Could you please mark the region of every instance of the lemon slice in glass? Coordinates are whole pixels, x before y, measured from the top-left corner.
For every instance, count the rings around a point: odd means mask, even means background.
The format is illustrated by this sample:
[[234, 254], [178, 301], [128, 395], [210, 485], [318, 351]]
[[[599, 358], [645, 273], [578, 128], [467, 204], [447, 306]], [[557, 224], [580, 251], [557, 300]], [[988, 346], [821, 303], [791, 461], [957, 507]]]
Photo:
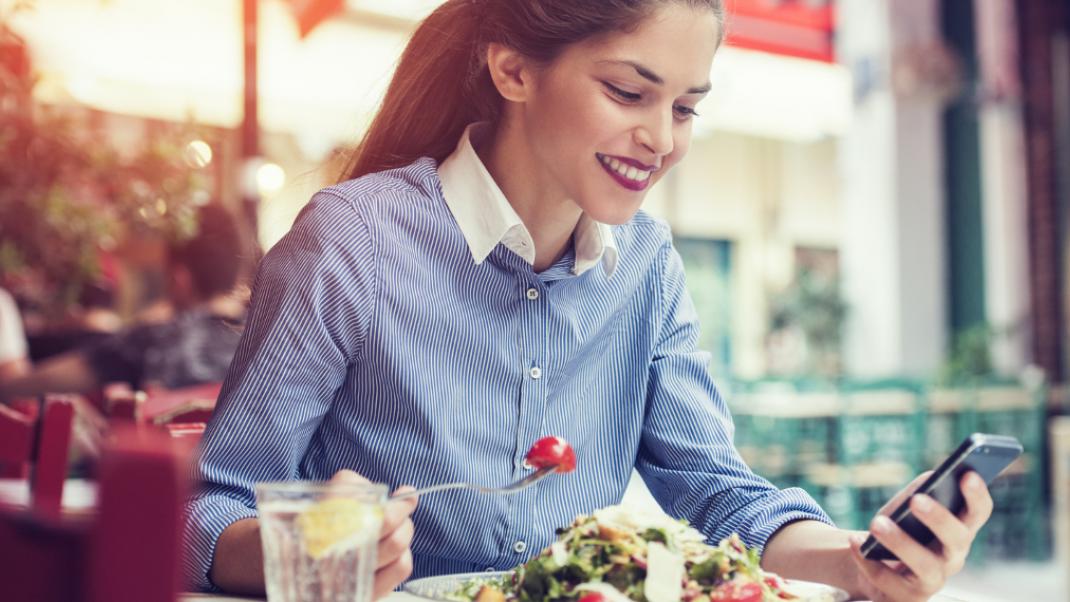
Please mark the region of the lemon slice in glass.
[[306, 552], [314, 559], [319, 559], [332, 552], [350, 549], [372, 538], [377, 538], [383, 519], [383, 511], [380, 506], [346, 498], [330, 498], [318, 502], [301, 512], [297, 519], [297, 524], [301, 534]]

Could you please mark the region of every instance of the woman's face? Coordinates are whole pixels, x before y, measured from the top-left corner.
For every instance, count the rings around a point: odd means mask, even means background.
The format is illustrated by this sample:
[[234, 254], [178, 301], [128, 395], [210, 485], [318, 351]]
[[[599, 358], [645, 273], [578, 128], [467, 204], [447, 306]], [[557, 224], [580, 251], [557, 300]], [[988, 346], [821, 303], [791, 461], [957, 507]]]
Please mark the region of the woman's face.
[[713, 11], [676, 2], [665, 5], [633, 31], [609, 34], [568, 47], [553, 63], [535, 72], [533, 91], [521, 114], [537, 167], [539, 182], [552, 182], [590, 217], [603, 223], [620, 224], [629, 220], [639, 208], [649, 188], [685, 155], [690, 145], [694, 107], [707, 93], [710, 68], [719, 37], [719, 26]]

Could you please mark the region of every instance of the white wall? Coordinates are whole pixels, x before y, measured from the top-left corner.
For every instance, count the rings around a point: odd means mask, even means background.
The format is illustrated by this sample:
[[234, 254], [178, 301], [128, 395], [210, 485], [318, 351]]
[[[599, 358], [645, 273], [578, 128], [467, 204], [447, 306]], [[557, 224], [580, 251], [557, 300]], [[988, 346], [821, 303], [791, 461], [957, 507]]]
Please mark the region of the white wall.
[[768, 330], [769, 297], [788, 284], [793, 272], [794, 249], [796, 245], [836, 247], [840, 231], [839, 186], [836, 174], [836, 145], [831, 139], [809, 143], [780, 141], [737, 134], [717, 133], [710, 137], [697, 140], [685, 161], [677, 169], [676, 180], [670, 185], [671, 199], [663, 203], [664, 215], [681, 235], [730, 240], [734, 243], [733, 306], [733, 363], [736, 373], [747, 378], [765, 373], [765, 338]]
[[837, 4], [840, 27], [837, 43], [838, 57], [870, 85], [857, 91], [853, 125], [841, 140], [839, 170], [842, 186], [841, 272], [849, 312], [844, 354], [846, 371], [856, 377], [899, 375], [931, 376], [941, 363], [946, 342], [946, 295], [942, 153], [940, 118], [941, 99], [921, 93], [906, 97], [893, 87], [894, 58], [902, 49], [926, 44], [937, 36], [936, 1], [892, 2], [885, 0], [844, 0]]

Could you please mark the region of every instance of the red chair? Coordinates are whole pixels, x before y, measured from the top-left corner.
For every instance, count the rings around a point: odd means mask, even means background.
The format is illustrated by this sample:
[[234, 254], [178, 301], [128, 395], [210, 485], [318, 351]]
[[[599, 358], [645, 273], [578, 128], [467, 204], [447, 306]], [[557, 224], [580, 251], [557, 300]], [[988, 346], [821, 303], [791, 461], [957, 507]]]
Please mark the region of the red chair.
[[0, 465], [5, 466], [4, 473], [15, 478], [25, 478], [32, 466], [30, 489], [31, 508], [36, 512], [58, 517], [60, 510], [73, 422], [73, 406], [70, 399], [62, 396], [47, 396], [45, 403], [45, 410], [40, 422], [0, 405]]
[[181, 455], [165, 433], [118, 426], [106, 447], [99, 465], [100, 501], [96, 515], [68, 517], [44, 516], [31, 512], [0, 508], [0, 588], [4, 600], [31, 600], [45, 602], [175, 602], [180, 583], [180, 506], [185, 493]]

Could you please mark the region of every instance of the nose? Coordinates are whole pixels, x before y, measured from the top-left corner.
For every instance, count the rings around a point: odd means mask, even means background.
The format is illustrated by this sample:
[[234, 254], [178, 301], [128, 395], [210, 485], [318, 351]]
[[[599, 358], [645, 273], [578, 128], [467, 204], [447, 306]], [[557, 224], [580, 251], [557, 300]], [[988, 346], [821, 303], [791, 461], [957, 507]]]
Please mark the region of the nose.
[[661, 156], [670, 154], [674, 148], [673, 129], [674, 118], [671, 110], [667, 113], [660, 110], [652, 110], [646, 122], [635, 129], [635, 142], [656, 155]]

